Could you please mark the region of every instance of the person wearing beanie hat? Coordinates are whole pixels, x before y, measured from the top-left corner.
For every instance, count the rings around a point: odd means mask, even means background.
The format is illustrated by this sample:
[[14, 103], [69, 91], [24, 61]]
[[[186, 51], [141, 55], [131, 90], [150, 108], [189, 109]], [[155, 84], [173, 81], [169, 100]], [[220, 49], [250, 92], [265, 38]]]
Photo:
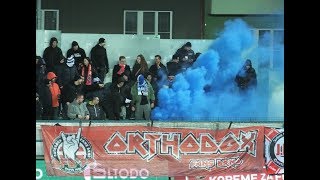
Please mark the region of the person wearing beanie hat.
[[185, 47], [190, 47], [191, 49], [192, 46], [193, 45], [189, 42], [188, 41], [185, 45]]
[[103, 83], [107, 73], [109, 72], [109, 65], [108, 61], [107, 52], [104, 46], [105, 46], [105, 40], [104, 38], [100, 38], [98, 44], [95, 45], [91, 50], [91, 56], [92, 64], [95, 68], [97, 70], [98, 76], [101, 80]]
[[78, 71], [81, 69], [83, 60], [86, 56], [86, 54], [84, 50], [85, 49], [80, 48], [77, 41], [73, 41], [71, 45], [71, 47], [67, 52], [66, 57], [68, 58], [72, 56], [73, 56], [74, 60], [76, 61], [74, 62], [76, 67]]
[[49, 47], [48, 47], [45, 49], [43, 54], [43, 58], [46, 64], [47, 72], [53, 71], [52, 72], [58, 73], [59, 69], [59, 65], [60, 67], [64, 62], [64, 58], [61, 49], [57, 46], [58, 42], [57, 38], [53, 37], [50, 40]]
[[[101, 44], [105, 43], [105, 39], [103, 38], [99, 38], [99, 44]], [[103, 46], [104, 46], [104, 45], [103, 44]]]
[[74, 41], [72, 43], [72, 47], [78, 46], [78, 42]]
[[178, 56], [179, 58], [179, 62], [184, 70], [192, 65], [195, 58], [195, 54], [193, 50], [191, 49], [192, 45], [189, 41], [182, 46], [182, 47], [178, 49], [174, 55]]
[[78, 75], [78, 71], [75, 65], [75, 60], [74, 55], [69, 56], [71, 57], [66, 58], [64, 67], [63, 68], [62, 72], [59, 78], [58, 76], [58, 82], [57, 82], [60, 86], [61, 89], [67, 84], [74, 79], [75, 76]]
[[135, 111], [135, 120], [139, 120], [143, 119], [143, 113], [144, 115], [146, 120], [150, 120], [151, 113], [151, 109], [154, 107], [154, 103], [155, 99], [154, 91], [151, 84], [147, 81], [145, 79], [143, 75], [139, 75], [137, 79], [137, 81], [131, 88], [132, 101], [131, 102], [132, 107], [132, 111]]

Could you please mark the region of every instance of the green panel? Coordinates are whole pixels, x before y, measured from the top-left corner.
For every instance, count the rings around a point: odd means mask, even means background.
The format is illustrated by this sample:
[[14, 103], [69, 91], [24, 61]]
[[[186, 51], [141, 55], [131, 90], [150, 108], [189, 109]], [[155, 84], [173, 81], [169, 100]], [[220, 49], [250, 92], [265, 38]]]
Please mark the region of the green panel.
[[[40, 180], [84, 180], [85, 178], [81, 176], [70, 176], [66, 177], [50, 176], [47, 175], [46, 170], [45, 164], [44, 160], [36, 160], [36, 178]], [[136, 180], [168, 180], [168, 177], [148, 177], [143, 179], [139, 177], [133, 179]], [[105, 177], [104, 179], [114, 179], [122, 180], [124, 178], [116, 177]], [[97, 179], [102, 180], [104, 178], [95, 178], [92, 176], [91, 178], [87, 177], [86, 180], [92, 179], [91, 180]], [[40, 171], [42, 172], [42, 177], [40, 172]], [[130, 179], [130, 177], [129, 177], [125, 179]]]
[[284, 0], [240, 0], [242, 1], [236, 0], [212, 0], [211, 7], [211, 14], [271, 14], [283, 12], [284, 6]]
[[260, 29], [272, 29], [276, 28], [283, 29], [283, 16], [272, 15], [268, 16], [230, 16], [232, 15], [226, 16], [211, 16], [207, 14], [206, 13], [205, 22], [205, 34], [204, 39], [209, 39], [216, 38], [218, 33], [223, 30], [224, 24], [227, 20], [232, 20], [238, 18], [240, 18], [246, 22], [250, 26], [253, 28]]

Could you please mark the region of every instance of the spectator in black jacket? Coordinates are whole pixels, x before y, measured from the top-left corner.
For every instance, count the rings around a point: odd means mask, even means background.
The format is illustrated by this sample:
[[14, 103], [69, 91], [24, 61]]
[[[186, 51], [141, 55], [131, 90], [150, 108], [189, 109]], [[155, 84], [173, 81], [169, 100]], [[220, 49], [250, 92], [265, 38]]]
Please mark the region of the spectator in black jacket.
[[91, 49], [91, 58], [93, 66], [96, 68], [98, 75], [99, 79], [103, 82], [107, 73], [109, 72], [109, 65], [108, 61], [107, 52], [105, 48], [104, 47], [106, 43], [104, 38], [100, 38], [98, 44]]
[[155, 64], [154, 64], [150, 67], [149, 71], [151, 74], [155, 82], [164, 82], [166, 80], [167, 74], [167, 68], [163, 65], [161, 61], [161, 57], [160, 55], [156, 55], [155, 58]]
[[121, 94], [121, 88], [124, 84], [124, 79], [121, 77], [117, 79], [117, 84], [111, 84], [110, 89], [106, 95], [106, 99], [108, 115], [108, 119], [111, 120], [120, 120], [120, 117], [121, 105], [124, 100], [122, 95]]
[[61, 68], [64, 62], [64, 58], [61, 49], [57, 46], [58, 42], [57, 38], [53, 37], [50, 40], [49, 48], [48, 46], [44, 51], [43, 56], [44, 62], [45, 60], [47, 72], [54, 72], [59, 78], [61, 74], [60, 73]]
[[172, 58], [172, 60], [168, 62], [167, 61], [167, 66], [168, 74], [175, 76], [176, 75], [180, 72], [181, 68], [181, 64], [179, 62], [179, 57], [177, 55], [173, 55]]
[[60, 87], [60, 89], [63, 89], [64, 86], [74, 79], [75, 76], [79, 74], [78, 73], [77, 69], [75, 65], [75, 60], [73, 55], [70, 56], [70, 57], [66, 59], [62, 70], [61, 76], [62, 77], [58, 78], [58, 83]]
[[89, 112], [90, 116], [90, 120], [101, 120], [105, 119], [104, 114], [99, 105], [99, 99], [100, 101], [99, 97], [95, 96], [94, 96], [91, 101], [90, 100], [87, 104], [87, 108]]
[[39, 95], [40, 94], [36, 93], [36, 120], [42, 120], [43, 108], [41, 101], [39, 99]]
[[73, 55], [73, 56], [75, 60], [75, 65], [78, 70], [80, 69], [84, 58], [86, 57], [86, 53], [85, 53], [84, 49], [80, 48], [78, 44], [78, 42], [74, 41], [72, 43], [72, 47], [67, 51], [67, 55], [66, 57], [68, 58]]
[[180, 48], [176, 51], [175, 56], [176, 54], [179, 58], [179, 62], [181, 65], [183, 70], [184, 69], [185, 69], [191, 66], [195, 58], [194, 55], [195, 57], [194, 51], [191, 49], [192, 45], [190, 42], [188, 42], [185, 44]]
[[43, 60], [40, 56], [36, 56], [36, 90], [38, 93], [39, 87], [40, 86], [41, 86], [46, 78], [45, 62]]
[[246, 90], [251, 89], [255, 89], [257, 85], [257, 76], [255, 70], [252, 66], [252, 63], [250, 59], [247, 59], [245, 63], [238, 73], [237, 74], [235, 78], [235, 82], [236, 82], [238, 87], [239, 87], [240, 92], [246, 92]]
[[93, 81], [92, 85], [86, 85], [84, 86], [85, 98], [86, 100], [91, 99], [94, 97], [97, 97], [102, 98], [103, 96], [104, 85], [102, 81], [97, 77], [96, 76], [93, 80]]
[[[129, 65], [126, 64], [126, 58], [124, 56], [120, 56], [119, 59], [119, 63], [115, 65], [114, 66], [112, 76], [112, 83], [116, 83], [118, 78], [120, 77], [127, 76], [127, 78], [130, 78], [131, 74], [131, 70]], [[129, 76], [125, 75], [124, 72], [129, 72]]]
[[45, 120], [49, 120], [51, 116], [52, 112], [52, 97], [51, 93], [50, 88], [51, 81], [47, 79], [46, 78], [39, 88], [39, 98], [41, 103], [43, 107], [42, 119], [43, 118]]
[[61, 101], [63, 109], [62, 114], [64, 119], [68, 119], [67, 114], [68, 105], [73, 102], [77, 95], [78, 94], [83, 94], [83, 85], [84, 79], [82, 76], [76, 75], [72, 81], [65, 85], [61, 93]]

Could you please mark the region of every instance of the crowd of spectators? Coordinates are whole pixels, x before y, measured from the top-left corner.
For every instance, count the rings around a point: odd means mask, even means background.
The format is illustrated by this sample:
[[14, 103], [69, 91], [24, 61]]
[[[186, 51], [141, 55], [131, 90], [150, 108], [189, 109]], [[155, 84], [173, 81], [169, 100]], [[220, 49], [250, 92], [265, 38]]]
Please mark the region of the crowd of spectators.
[[[107, 51], [105, 47], [106, 41], [104, 38], [100, 38], [95, 46], [90, 50], [90, 58], [75, 40], [71, 43], [71, 47], [64, 57], [61, 50], [58, 46], [58, 40], [52, 36], [48, 47], [44, 51], [42, 56], [36, 56], [36, 116], [37, 120], [54, 120], [58, 119], [73, 120], [118, 120], [122, 119], [139, 120], [143, 119], [150, 120], [151, 112], [153, 108], [157, 106], [158, 101], [157, 96], [159, 89], [163, 87], [170, 88], [176, 75], [181, 72], [192, 66], [201, 53], [195, 54], [191, 48], [192, 46], [190, 42], [185, 43], [182, 47], [177, 50], [170, 61], [165, 64], [162, 63], [162, 58], [159, 54], [154, 56], [155, 63], [150, 66], [142, 54], [137, 55], [135, 62], [132, 68], [126, 63], [126, 56], [120, 56], [118, 64], [114, 65], [112, 72], [112, 81], [105, 83], [105, 79], [106, 75], [109, 71], [109, 65]], [[239, 73], [235, 80], [242, 89], [248, 78], [244, 78]], [[256, 78], [255, 73], [250, 61], [250, 77]]]

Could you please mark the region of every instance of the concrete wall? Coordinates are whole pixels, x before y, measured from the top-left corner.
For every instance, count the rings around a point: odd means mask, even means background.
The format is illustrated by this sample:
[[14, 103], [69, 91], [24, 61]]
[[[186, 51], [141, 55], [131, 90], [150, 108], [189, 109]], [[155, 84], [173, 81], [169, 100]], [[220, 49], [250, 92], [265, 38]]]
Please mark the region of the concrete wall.
[[171, 60], [172, 56], [176, 51], [179, 48], [188, 41], [192, 42], [192, 47], [195, 52], [204, 52], [209, 46], [212, 42], [212, 40], [191, 39], [160, 39], [154, 36], [150, 35], [143, 35], [139, 36], [135, 35], [111, 34], [95, 34], [73, 33], [62, 33], [59, 31], [37, 30], [36, 33], [36, 54], [42, 57], [44, 49], [49, 45], [50, 38], [56, 36], [59, 42], [58, 45], [61, 49], [64, 56], [66, 56], [67, 49], [71, 48], [71, 44], [74, 40], [78, 42], [80, 47], [84, 49], [86, 53], [86, 55], [90, 57], [90, 52], [92, 47], [96, 45], [97, 42], [100, 37], [104, 37], [106, 40], [106, 45], [107, 53], [109, 61], [109, 66], [110, 70], [106, 77], [105, 81], [107, 82], [111, 81], [111, 76], [112, 70], [114, 65], [118, 63], [118, 59], [121, 55], [125, 56], [127, 60], [127, 64], [132, 68], [136, 59], [137, 55], [142, 54], [144, 55], [149, 66], [150, 67], [154, 62], [154, 56], [158, 54], [162, 56], [162, 61], [165, 65], [165, 63]]

